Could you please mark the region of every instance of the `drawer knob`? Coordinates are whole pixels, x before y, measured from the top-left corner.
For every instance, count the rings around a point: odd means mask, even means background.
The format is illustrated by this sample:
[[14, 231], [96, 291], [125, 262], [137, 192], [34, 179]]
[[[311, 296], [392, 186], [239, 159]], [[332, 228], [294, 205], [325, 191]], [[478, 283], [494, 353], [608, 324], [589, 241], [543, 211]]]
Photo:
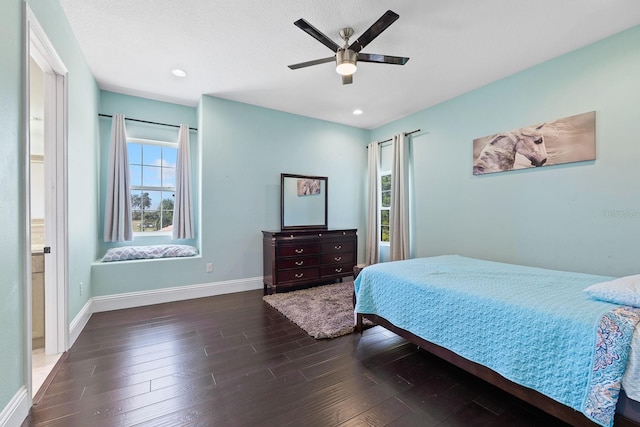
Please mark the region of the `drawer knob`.
[[302, 266], [304, 263], [304, 261], [297, 261], [294, 263], [298, 266]]
[[337, 273], [341, 273], [343, 269], [341, 268], [336, 268], [335, 271]]
[[334, 260], [338, 262], [341, 261], [342, 257], [340, 255], [339, 257], [335, 257]]
[[303, 277], [304, 275], [304, 273], [297, 273], [299, 274], [295, 274], [295, 278], [299, 278], [298, 279]]
[[299, 254], [303, 253], [304, 249], [295, 249], [295, 251], [298, 255]]
[[340, 250], [342, 247], [342, 245], [336, 245], [334, 247], [336, 250]]

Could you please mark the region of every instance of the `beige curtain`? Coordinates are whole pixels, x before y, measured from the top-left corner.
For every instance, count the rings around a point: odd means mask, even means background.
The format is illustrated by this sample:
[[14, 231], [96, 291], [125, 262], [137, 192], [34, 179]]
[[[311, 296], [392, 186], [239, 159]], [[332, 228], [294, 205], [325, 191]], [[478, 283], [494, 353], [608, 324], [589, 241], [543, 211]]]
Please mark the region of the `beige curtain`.
[[190, 144], [189, 131], [188, 125], [181, 124], [178, 139], [178, 150], [176, 170], [176, 186], [173, 221], [173, 239], [190, 239], [194, 237], [191, 179]]
[[115, 114], [112, 119], [109, 166], [107, 181], [107, 188], [105, 208], [104, 237], [104, 242], [112, 242], [131, 241], [133, 237], [133, 231], [131, 217], [130, 182], [127, 149], [127, 143], [124, 114]]
[[402, 133], [394, 136], [393, 141], [392, 184], [391, 195], [390, 218], [390, 255], [391, 261], [403, 260], [410, 258], [409, 225], [409, 161], [408, 138]]
[[376, 141], [368, 145], [368, 198], [367, 215], [365, 253], [365, 261], [366, 265], [371, 265], [379, 262], [379, 250], [378, 221], [379, 209], [378, 192], [379, 154], [379, 145]]

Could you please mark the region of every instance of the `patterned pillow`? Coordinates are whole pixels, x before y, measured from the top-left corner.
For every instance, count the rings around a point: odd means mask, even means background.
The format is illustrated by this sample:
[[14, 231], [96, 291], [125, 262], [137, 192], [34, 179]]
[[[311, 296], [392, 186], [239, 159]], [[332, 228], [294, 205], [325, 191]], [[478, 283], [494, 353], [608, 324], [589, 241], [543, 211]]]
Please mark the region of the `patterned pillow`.
[[122, 261], [128, 260], [161, 258], [178, 257], [188, 257], [197, 255], [198, 251], [195, 247], [187, 245], [153, 245], [149, 246], [128, 246], [108, 249], [102, 260], [103, 262]]
[[607, 282], [603, 282], [592, 285], [584, 289], [591, 297], [601, 300], [618, 304], [640, 308], [640, 275], [627, 276]]

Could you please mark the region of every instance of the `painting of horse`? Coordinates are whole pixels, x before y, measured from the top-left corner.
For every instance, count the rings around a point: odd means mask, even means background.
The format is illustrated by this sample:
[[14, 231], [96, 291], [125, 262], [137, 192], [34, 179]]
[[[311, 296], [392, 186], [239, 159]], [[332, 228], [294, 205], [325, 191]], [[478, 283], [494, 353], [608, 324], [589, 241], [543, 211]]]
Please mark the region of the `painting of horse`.
[[320, 194], [321, 188], [319, 179], [299, 179], [297, 182], [297, 195], [300, 196], [313, 195]]
[[565, 163], [595, 160], [595, 112], [589, 112], [531, 126], [487, 136], [473, 140], [473, 174], [476, 175]]

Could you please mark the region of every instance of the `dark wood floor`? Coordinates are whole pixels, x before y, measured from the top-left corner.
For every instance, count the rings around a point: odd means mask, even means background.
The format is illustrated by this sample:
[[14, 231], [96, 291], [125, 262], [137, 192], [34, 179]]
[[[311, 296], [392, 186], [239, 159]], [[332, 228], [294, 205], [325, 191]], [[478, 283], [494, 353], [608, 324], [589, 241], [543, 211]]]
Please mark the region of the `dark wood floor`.
[[487, 384], [419, 349], [380, 327], [369, 328], [362, 336], [354, 334], [331, 340], [315, 340], [262, 301], [262, 290], [111, 312], [94, 314], [23, 426], [325, 426], [560, 426], [564, 424]]

